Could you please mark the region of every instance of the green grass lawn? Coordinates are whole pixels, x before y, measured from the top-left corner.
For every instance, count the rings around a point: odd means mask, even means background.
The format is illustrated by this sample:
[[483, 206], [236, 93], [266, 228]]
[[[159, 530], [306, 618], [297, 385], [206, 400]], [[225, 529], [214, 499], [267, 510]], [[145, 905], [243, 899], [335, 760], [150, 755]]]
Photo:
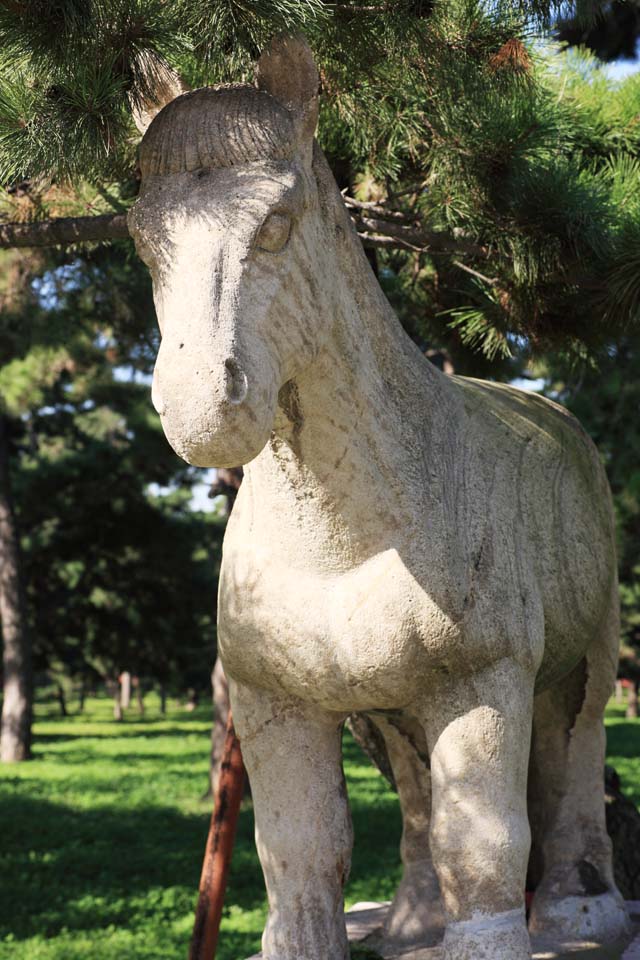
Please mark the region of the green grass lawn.
[[[139, 719], [132, 710], [126, 723], [115, 724], [108, 700], [89, 700], [84, 715], [60, 718], [54, 705], [37, 707], [34, 761], [0, 769], [0, 960], [144, 960], [185, 960], [193, 921], [193, 911], [211, 808], [201, 797], [207, 786], [210, 712], [207, 706], [191, 714], [173, 709], [162, 719], [150, 696], [147, 717]], [[398, 851], [400, 820], [396, 799], [351, 741], [346, 742], [346, 764], [356, 836], [352, 877], [347, 894], [350, 904], [360, 899], [389, 898], [399, 877]], [[254, 847], [251, 803], [242, 809], [218, 952], [219, 960], [242, 960], [258, 949], [265, 915], [264, 885]]]
[[[196, 892], [210, 813], [209, 802], [200, 800], [207, 783], [209, 708], [186, 714], [174, 708], [162, 719], [151, 697], [147, 716], [115, 724], [107, 700], [89, 700], [85, 714], [61, 719], [52, 705], [38, 706], [34, 762], [0, 769], [0, 960], [177, 960], [186, 960]], [[346, 770], [355, 831], [353, 866], [346, 902], [389, 898], [399, 878], [400, 817], [395, 797], [349, 739], [345, 741]], [[258, 949], [265, 911], [263, 882], [253, 844], [253, 818], [250, 804], [245, 804], [241, 816], [218, 953], [219, 960], [243, 960]], [[621, 773], [626, 791], [640, 804], [640, 722], [625, 721], [619, 708], [612, 708], [608, 721], [610, 760]]]

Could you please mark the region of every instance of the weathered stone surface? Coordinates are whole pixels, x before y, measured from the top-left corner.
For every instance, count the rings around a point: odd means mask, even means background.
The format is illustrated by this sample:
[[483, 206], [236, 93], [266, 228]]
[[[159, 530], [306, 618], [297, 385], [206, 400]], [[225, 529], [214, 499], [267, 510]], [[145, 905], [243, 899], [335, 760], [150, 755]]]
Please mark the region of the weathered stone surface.
[[173, 449], [194, 465], [247, 468], [227, 530], [220, 582], [218, 639], [254, 800], [257, 842], [271, 906], [263, 943], [267, 960], [348, 960], [342, 891], [349, 869], [352, 833], [341, 766], [340, 737], [344, 720], [355, 711], [372, 714], [389, 748], [402, 802], [404, 876], [387, 923], [396, 943], [415, 948], [446, 918], [443, 960], [529, 960], [530, 948], [522, 898], [531, 842], [536, 894], [530, 922], [533, 933], [615, 940], [628, 926], [624, 905], [614, 883], [602, 801], [603, 710], [613, 685], [618, 639], [614, 532], [609, 492], [598, 454], [575, 420], [556, 404], [502, 385], [446, 376], [430, 364], [404, 333], [370, 269], [325, 159], [313, 140], [319, 76], [303, 42], [280, 38], [261, 59], [258, 84], [192, 91], [170, 102], [152, 121], [140, 147], [141, 193], [128, 221], [139, 251], [150, 267], [162, 337], [151, 395]]
[[[360, 903], [345, 915], [346, 924], [350, 943], [366, 945], [385, 960], [442, 960], [442, 952], [440, 947], [399, 950], [385, 945], [382, 933], [390, 904]], [[604, 946], [588, 942], [560, 943], [540, 936], [533, 941], [532, 960], [640, 960], [640, 902], [630, 902], [626, 905], [633, 924], [633, 931], [630, 935], [630, 942], [617, 945]], [[261, 960], [262, 954], [252, 956], [251, 960]]]
[[[398, 950], [392, 945], [386, 945], [383, 934], [388, 904], [358, 904], [345, 916], [350, 942], [355, 944], [364, 942], [377, 952], [386, 960], [442, 960], [442, 949], [438, 946], [416, 950], [411, 948]], [[532, 960], [550, 960], [566, 958], [575, 960], [637, 960], [633, 955], [634, 950], [640, 951], [640, 903], [628, 903], [629, 915], [634, 919], [634, 932], [620, 944], [605, 946], [590, 942], [559, 942], [552, 938], [541, 936], [534, 938], [532, 944]]]

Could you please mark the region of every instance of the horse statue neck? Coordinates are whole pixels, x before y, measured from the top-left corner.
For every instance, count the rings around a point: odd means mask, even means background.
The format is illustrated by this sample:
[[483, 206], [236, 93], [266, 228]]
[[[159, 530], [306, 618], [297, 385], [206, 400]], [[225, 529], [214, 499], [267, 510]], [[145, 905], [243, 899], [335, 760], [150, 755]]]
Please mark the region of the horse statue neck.
[[363, 550], [370, 553], [374, 515], [384, 514], [386, 530], [397, 520], [398, 530], [407, 529], [408, 512], [412, 510], [413, 485], [407, 476], [416, 474], [415, 461], [423, 456], [431, 432], [441, 428], [449, 385], [447, 378], [424, 357], [403, 330], [370, 267], [329, 168], [321, 152], [316, 150], [314, 168], [328, 231], [342, 238], [335, 250], [323, 251], [318, 264], [319, 282], [332, 288], [332, 317], [309, 317], [309, 322], [324, 323], [330, 332], [316, 360], [280, 390], [279, 411], [269, 444], [246, 469], [248, 483], [261, 507], [282, 514], [285, 525], [295, 516], [298, 528], [311, 530], [332, 564], [334, 549], [345, 559], [357, 560]]

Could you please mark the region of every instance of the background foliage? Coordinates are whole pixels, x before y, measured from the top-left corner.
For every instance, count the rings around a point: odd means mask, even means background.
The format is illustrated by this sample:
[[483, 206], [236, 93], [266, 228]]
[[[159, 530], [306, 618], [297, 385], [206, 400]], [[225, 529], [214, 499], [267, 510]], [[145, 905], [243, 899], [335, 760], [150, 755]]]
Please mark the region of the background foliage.
[[[159, 0], [50, 0], [0, 5], [0, 182], [6, 186], [5, 205], [10, 215], [41, 216], [50, 209], [48, 190], [55, 185], [52, 203], [59, 206], [66, 183], [79, 192], [78, 202], [95, 210], [126, 205], [136, 193], [135, 148], [138, 137], [131, 120], [131, 107], [151, 97], [159, 72], [170, 65], [192, 84], [251, 79], [253, 59], [277, 31], [303, 29], [315, 51], [322, 77], [321, 141], [346, 185], [359, 188], [360, 199], [381, 201], [384, 209], [373, 228], [360, 222], [373, 245], [380, 233], [389, 240], [389, 210], [395, 213], [401, 248], [429, 261], [439, 293], [429, 306], [466, 344], [479, 345], [490, 358], [514, 351], [509, 337], [519, 336], [538, 349], [552, 344], [577, 353], [599, 348], [606, 337], [636, 321], [640, 299], [640, 259], [638, 134], [640, 83], [636, 77], [615, 90], [588, 57], [562, 58], [554, 47], [539, 45], [561, 5], [542, 2], [487, 2], [480, 0], [379, 0], [367, 5], [306, 0], [226, 0], [167, 4]], [[602, 4], [583, 2], [574, 6], [581, 30]], [[446, 234], [449, 249], [437, 249], [432, 234]]]
[[215, 649], [215, 590], [222, 530], [211, 514], [201, 514], [191, 509], [192, 485], [200, 474], [176, 458], [167, 443], [149, 400], [148, 380], [157, 345], [153, 309], [146, 274], [128, 244], [116, 244], [64, 258], [57, 254], [37, 256], [5, 252], [5, 278], [19, 287], [0, 323], [6, 342], [5, 362], [0, 369], [0, 393], [12, 430], [13, 487], [22, 539], [28, 611], [37, 671], [47, 669], [68, 681], [93, 682], [99, 677], [114, 680], [124, 668], [169, 687], [206, 689]]
[[[624, 5], [625, 43], [619, 3], [485, 2], [481, 0], [375, 0], [368, 4], [314, 0], [199, 0], [168, 4], [160, 0], [14, 0], [0, 5], [0, 216], [29, 223], [47, 217], [127, 210], [137, 194], [136, 148], [139, 139], [130, 108], [149, 100], [161, 71], [176, 68], [190, 85], [251, 79], [255, 58], [277, 31], [304, 30], [320, 66], [322, 89], [319, 135], [380, 279], [410, 335], [440, 364], [461, 373], [506, 379], [543, 374], [549, 391], [578, 412], [604, 451], [618, 510], [625, 639], [636, 644], [638, 561], [634, 371], [640, 304], [640, 74], [613, 82], [597, 59], [631, 54], [638, 5]], [[126, 242], [71, 252], [3, 253], [0, 395], [12, 425], [15, 482], [38, 666], [112, 674], [127, 664], [166, 679], [178, 668], [170, 637], [183, 637], [182, 675], [190, 658], [202, 665], [214, 643], [214, 578], [220, 534], [218, 527], [187, 509], [195, 474], [177, 462], [161, 439], [145, 386], [157, 344], [148, 279]], [[559, 47], [557, 39], [585, 41], [595, 53]]]

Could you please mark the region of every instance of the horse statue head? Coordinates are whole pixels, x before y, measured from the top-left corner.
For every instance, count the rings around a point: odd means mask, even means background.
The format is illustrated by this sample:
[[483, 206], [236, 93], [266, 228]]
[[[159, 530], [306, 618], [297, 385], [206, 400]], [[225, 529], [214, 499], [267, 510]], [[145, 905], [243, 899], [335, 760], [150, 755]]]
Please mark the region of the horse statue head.
[[[268, 441], [276, 415], [279, 390], [317, 357], [332, 313], [332, 253], [336, 245], [336, 222], [320, 214], [323, 175], [314, 170], [314, 132], [317, 120], [319, 76], [308, 46], [299, 38], [284, 38], [274, 41], [258, 62], [256, 87], [246, 84], [197, 89], [173, 98], [151, 121], [140, 145], [141, 194], [128, 219], [138, 252], [151, 271], [161, 341], [153, 379], [152, 397], [171, 445], [179, 455], [193, 465], [221, 467], [244, 464], [255, 458]], [[326, 180], [326, 161], [320, 156], [320, 163]]]

